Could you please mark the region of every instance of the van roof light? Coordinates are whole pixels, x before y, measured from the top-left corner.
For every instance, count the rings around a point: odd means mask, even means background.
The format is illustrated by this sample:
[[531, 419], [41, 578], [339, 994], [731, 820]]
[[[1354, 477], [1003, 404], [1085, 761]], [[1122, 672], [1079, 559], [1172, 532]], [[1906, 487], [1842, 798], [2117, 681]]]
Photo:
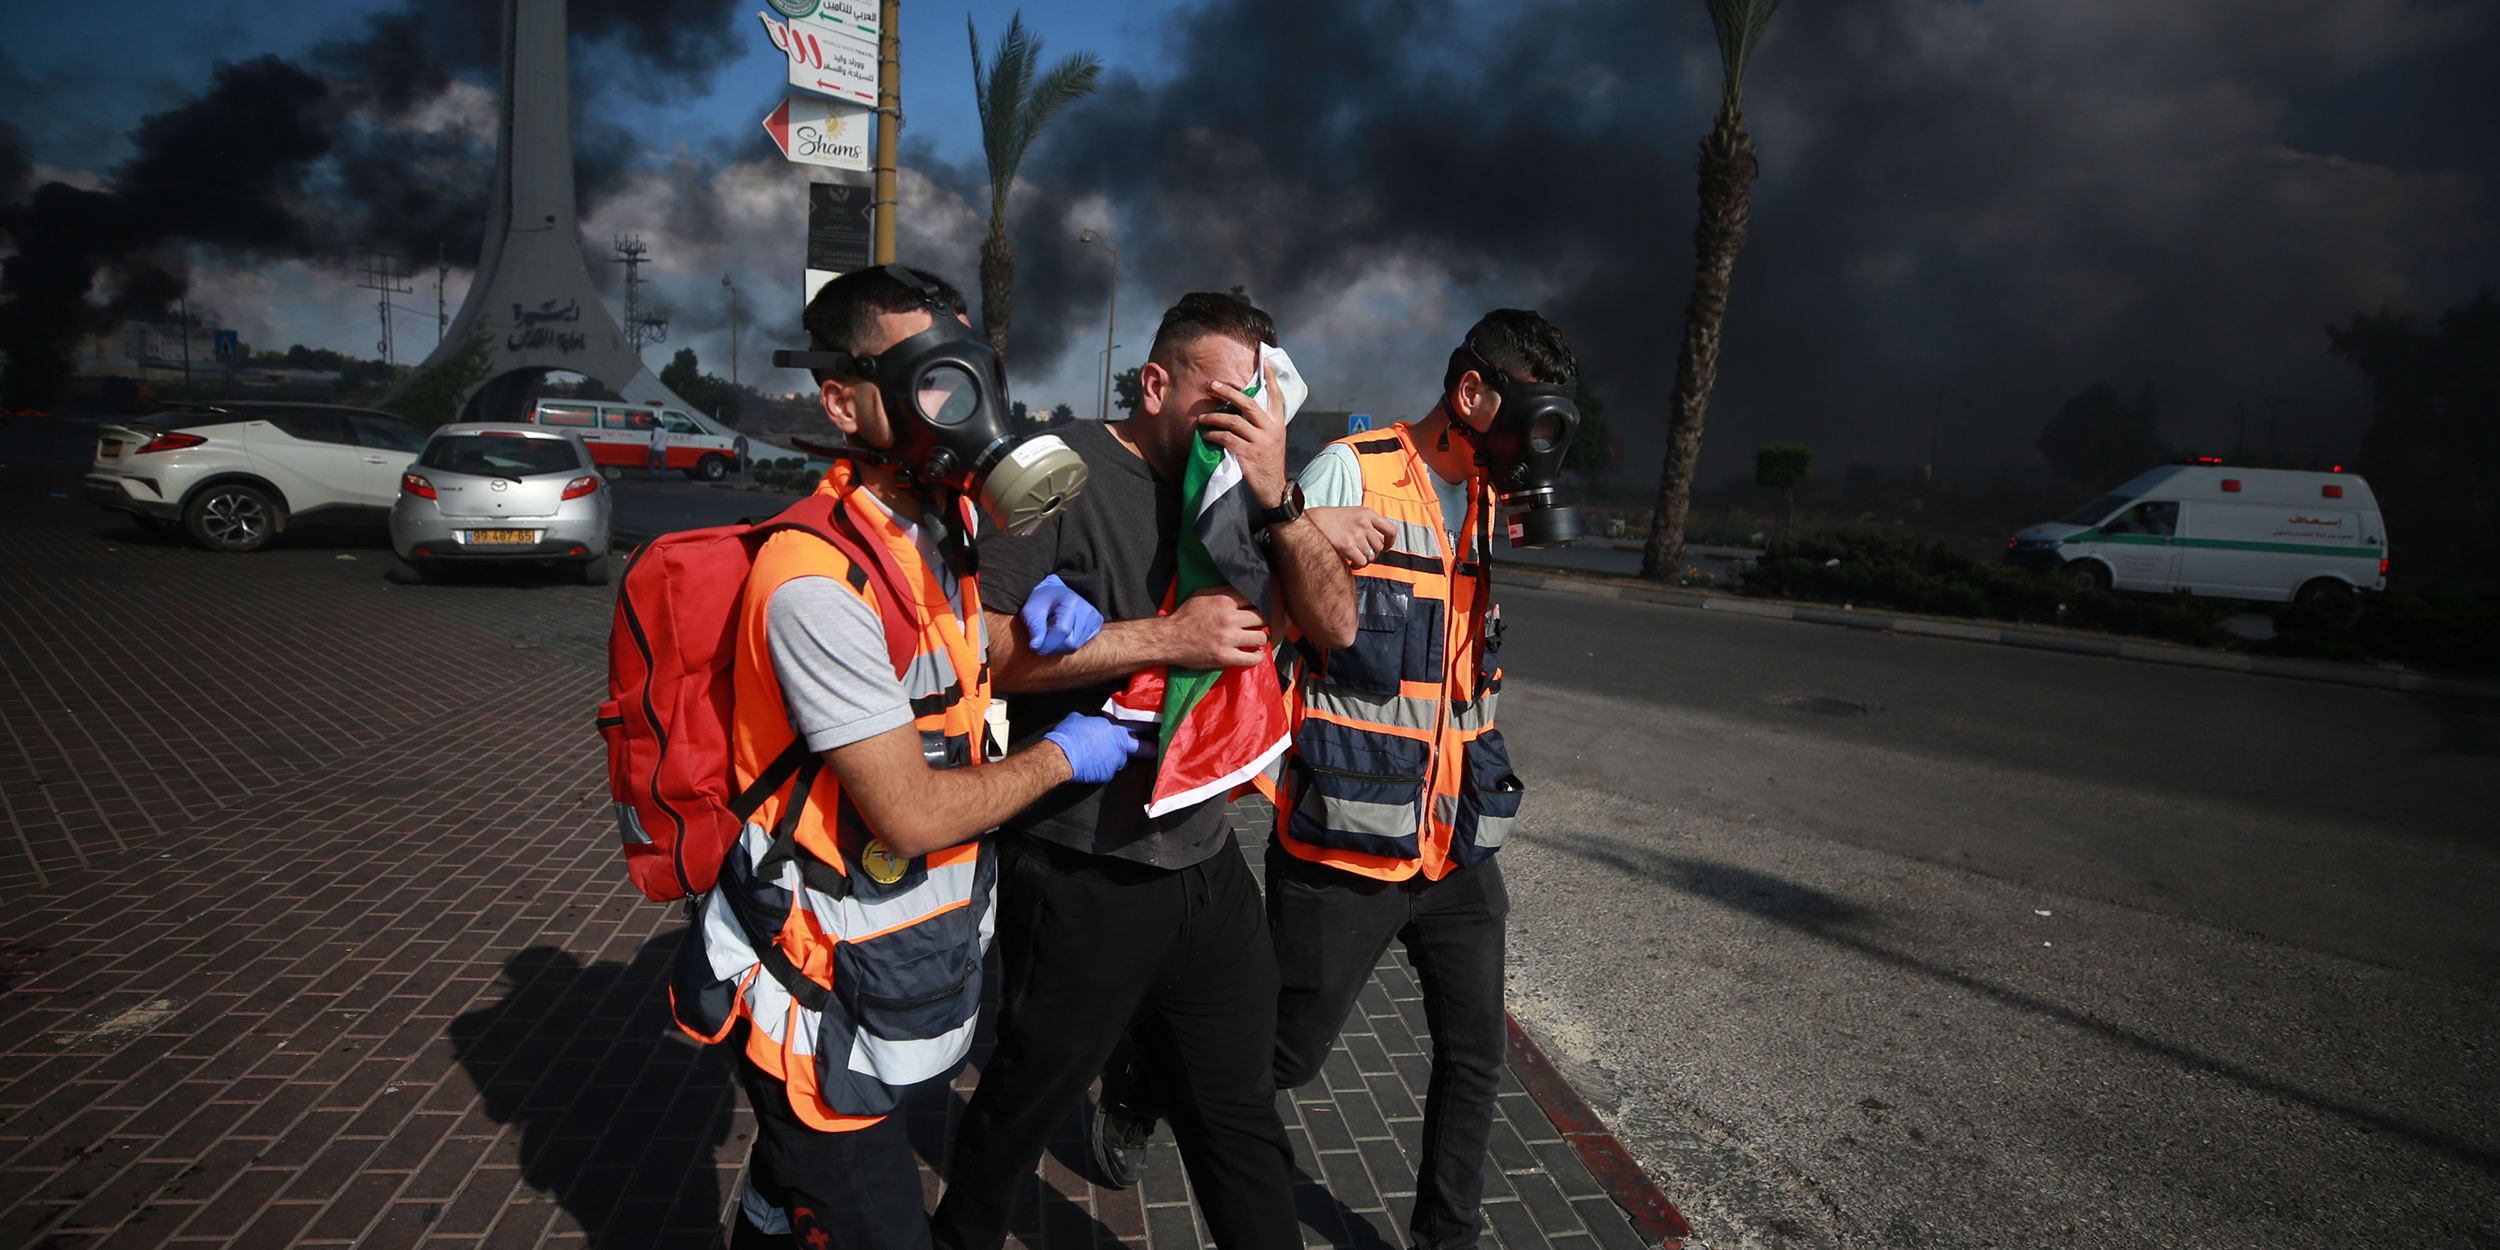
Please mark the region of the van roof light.
[[2322, 497], [2339, 499], [2343, 497], [2343, 487], [2337, 484], [2326, 484], [2321, 487]]
[[2223, 479], [2221, 483], [2221, 490], [2225, 492], [2240, 493], [2242, 486], [2240, 479]]

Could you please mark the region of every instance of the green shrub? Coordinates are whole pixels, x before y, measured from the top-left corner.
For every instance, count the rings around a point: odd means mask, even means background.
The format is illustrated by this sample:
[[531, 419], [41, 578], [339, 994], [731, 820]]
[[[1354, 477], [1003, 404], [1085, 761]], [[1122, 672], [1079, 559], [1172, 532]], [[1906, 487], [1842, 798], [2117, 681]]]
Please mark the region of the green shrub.
[[1920, 545], [1864, 532], [1843, 530], [1800, 539], [1771, 541], [1758, 564], [1744, 574], [1743, 589], [1748, 595], [1843, 603], [1928, 614], [2071, 626], [2207, 646], [2234, 646], [2238, 640], [2223, 627], [2225, 611], [2182, 594], [2170, 600], [2149, 600], [2096, 591], [2079, 592], [2060, 578], [1962, 556], [1937, 545]]
[[2474, 674], [2500, 673], [2500, 591], [2485, 591], [2475, 597], [2433, 591], [2417, 597], [2384, 594], [2327, 596], [2305, 604], [2288, 605], [2276, 613], [2276, 635], [2260, 648], [2272, 654], [2351, 661], [2393, 661], [2416, 667]]

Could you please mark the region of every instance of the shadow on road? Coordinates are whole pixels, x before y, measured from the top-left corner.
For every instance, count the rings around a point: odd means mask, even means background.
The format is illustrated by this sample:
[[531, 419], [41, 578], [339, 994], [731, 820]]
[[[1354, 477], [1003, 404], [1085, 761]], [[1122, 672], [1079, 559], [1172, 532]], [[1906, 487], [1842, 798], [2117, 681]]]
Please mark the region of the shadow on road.
[[628, 964], [582, 962], [565, 950], [542, 946], [523, 950], [505, 961], [501, 1000], [455, 1019], [448, 1030], [457, 1057], [475, 1085], [491, 1120], [519, 1126], [522, 1175], [528, 1186], [551, 1196], [577, 1221], [594, 1247], [656, 1244], [666, 1233], [717, 1232], [723, 1200], [714, 1158], [732, 1123], [734, 1077], [725, 1058], [686, 1040], [669, 1018], [663, 981], [683, 930], [670, 930], [648, 941]]
[[1554, 851], [1739, 911], [1750, 913], [1866, 958], [1968, 991], [2010, 1008], [2038, 1015], [2097, 1035], [2128, 1050], [2157, 1057], [2252, 1090], [2288, 1100], [2371, 1131], [2385, 1132], [2488, 1172], [2500, 1173], [2500, 1154], [2485, 1146], [2401, 1120], [2384, 1112], [2317, 1094], [2244, 1066], [2153, 1037], [2026, 992], [1906, 953], [1845, 931], [1851, 923], [1872, 916], [1866, 909], [1785, 879], [1698, 858], [1650, 853], [1643, 848], [1593, 834], [1549, 835], [1542, 843]]

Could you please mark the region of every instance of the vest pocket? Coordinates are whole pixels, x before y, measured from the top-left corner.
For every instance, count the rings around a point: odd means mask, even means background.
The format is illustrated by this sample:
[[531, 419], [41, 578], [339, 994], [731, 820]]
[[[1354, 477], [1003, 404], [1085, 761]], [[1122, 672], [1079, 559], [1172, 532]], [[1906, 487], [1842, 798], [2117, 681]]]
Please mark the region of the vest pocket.
[[1428, 750], [1423, 742], [1390, 734], [1371, 732], [1316, 719], [1305, 719], [1297, 738], [1295, 765], [1302, 773], [1302, 784], [1287, 828], [1290, 835], [1307, 844], [1399, 859], [1416, 859]]
[[1461, 787], [1451, 855], [1462, 867], [1470, 867], [1492, 856], [1506, 841], [1514, 825], [1525, 787], [1513, 770], [1506, 745], [1498, 729], [1489, 729], [1465, 744]]
[[1401, 680], [1436, 682], [1441, 678], [1441, 603], [1428, 599], [1418, 600], [1407, 583], [1357, 576], [1356, 583], [1358, 630], [1352, 645], [1326, 653], [1325, 680], [1369, 693], [1399, 694]]

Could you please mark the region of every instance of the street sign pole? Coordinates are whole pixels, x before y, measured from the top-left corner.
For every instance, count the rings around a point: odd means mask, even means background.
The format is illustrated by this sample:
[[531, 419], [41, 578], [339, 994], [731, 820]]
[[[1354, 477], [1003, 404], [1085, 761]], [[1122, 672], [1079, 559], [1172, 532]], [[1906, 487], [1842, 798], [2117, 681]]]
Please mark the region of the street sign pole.
[[897, 172], [898, 139], [902, 121], [900, 107], [899, 0], [880, 0], [878, 115], [872, 211], [874, 232], [873, 263], [881, 265], [895, 262], [895, 212], [898, 205]]

